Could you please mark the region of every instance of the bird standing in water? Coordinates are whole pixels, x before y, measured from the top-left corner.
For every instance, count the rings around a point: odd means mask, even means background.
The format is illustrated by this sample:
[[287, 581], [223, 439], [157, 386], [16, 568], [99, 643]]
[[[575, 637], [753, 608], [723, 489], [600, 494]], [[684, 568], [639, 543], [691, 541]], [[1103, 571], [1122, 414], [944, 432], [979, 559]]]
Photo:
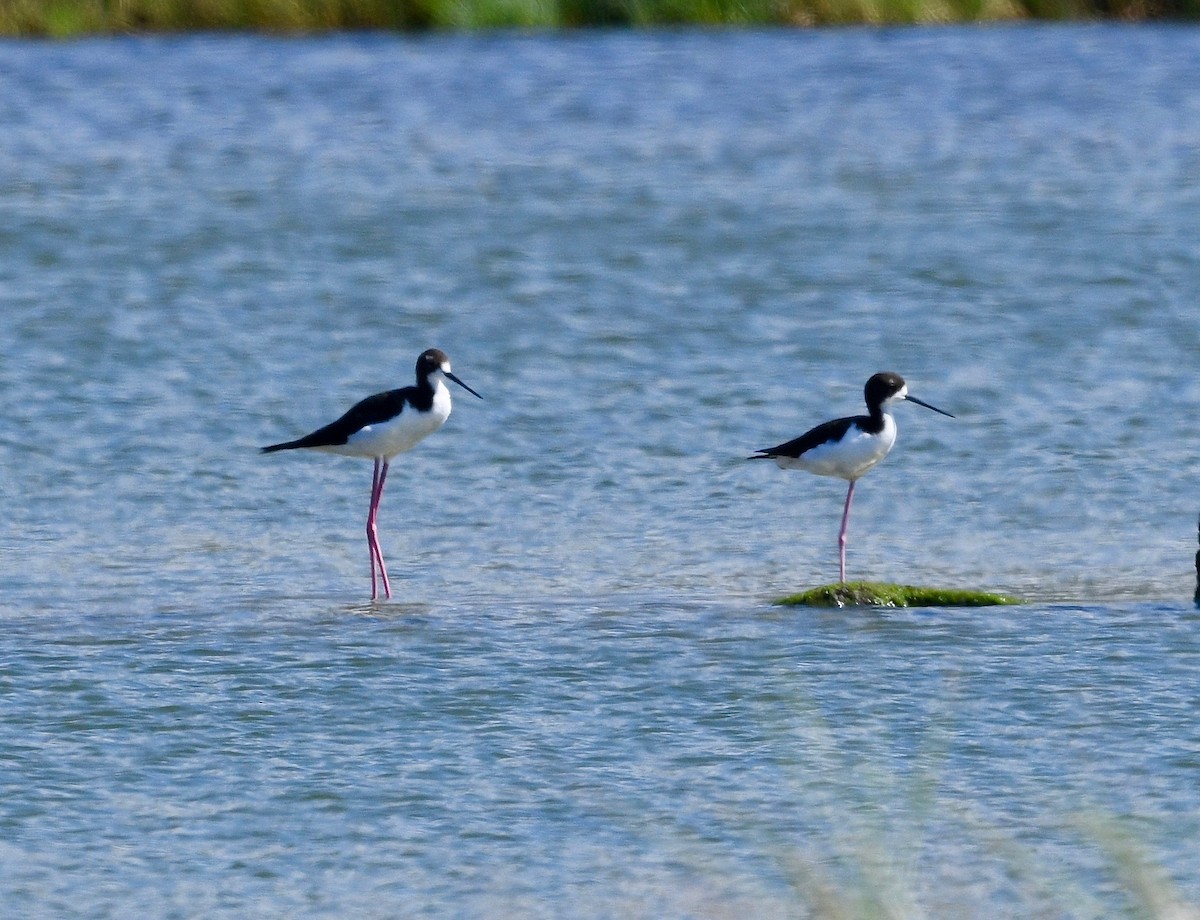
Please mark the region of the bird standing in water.
[[295, 449], [310, 449], [347, 456], [370, 458], [374, 460], [374, 475], [366, 527], [371, 562], [372, 600], [378, 597], [376, 566], [387, 598], [391, 598], [390, 584], [377, 534], [377, 515], [390, 463], [393, 457], [408, 450], [442, 426], [451, 413], [451, 395], [443, 380], [449, 379], [479, 398], [478, 394], [452, 373], [450, 359], [439, 349], [428, 349], [419, 356], [416, 363], [416, 385], [371, 395], [357, 403], [337, 420], [299, 439], [262, 448], [263, 453]]
[[846, 538], [848, 521], [856, 482], [888, 455], [896, 440], [897, 428], [891, 413], [892, 403], [909, 401], [951, 418], [955, 417], [908, 394], [906, 382], [896, 373], [881, 372], [872, 376], [865, 385], [864, 396], [868, 411], [868, 415], [840, 418], [822, 423], [799, 437], [775, 447], [758, 451], [751, 459], [773, 459], [781, 469], [800, 469], [819, 475], [838, 477], [849, 481], [838, 541], [841, 583], [846, 581]]

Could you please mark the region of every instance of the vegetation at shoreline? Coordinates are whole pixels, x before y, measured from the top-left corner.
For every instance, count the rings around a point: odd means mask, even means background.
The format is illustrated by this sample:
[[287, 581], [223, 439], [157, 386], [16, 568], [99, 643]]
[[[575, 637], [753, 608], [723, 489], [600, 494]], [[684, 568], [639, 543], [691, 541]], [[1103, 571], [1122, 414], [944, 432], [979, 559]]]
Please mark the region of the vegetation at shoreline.
[[811, 26], [849, 24], [906, 24], [1025, 20], [1116, 19], [1200, 19], [1200, 0], [0, 0], [0, 36], [64, 38], [83, 35], [210, 30], [243, 30], [288, 33], [303, 33], [336, 30], [378, 30], [409, 31], [506, 28], [546, 29], [591, 27], [716, 26]]

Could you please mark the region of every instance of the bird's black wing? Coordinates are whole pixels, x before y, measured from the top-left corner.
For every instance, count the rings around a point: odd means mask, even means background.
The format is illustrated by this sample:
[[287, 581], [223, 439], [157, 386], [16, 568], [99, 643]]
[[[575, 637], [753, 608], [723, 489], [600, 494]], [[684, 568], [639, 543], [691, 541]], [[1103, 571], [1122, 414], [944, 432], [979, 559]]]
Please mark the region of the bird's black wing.
[[344, 445], [353, 434], [368, 426], [388, 421], [399, 415], [405, 408], [410, 387], [378, 393], [361, 400], [337, 420], [299, 439], [262, 448], [263, 453], [292, 449], [334, 446]]
[[796, 438], [772, 448], [759, 450], [751, 459], [773, 459], [777, 457], [797, 458], [813, 448], [828, 442], [835, 442], [844, 437], [851, 425], [860, 420], [856, 417], [848, 417], [824, 422]]

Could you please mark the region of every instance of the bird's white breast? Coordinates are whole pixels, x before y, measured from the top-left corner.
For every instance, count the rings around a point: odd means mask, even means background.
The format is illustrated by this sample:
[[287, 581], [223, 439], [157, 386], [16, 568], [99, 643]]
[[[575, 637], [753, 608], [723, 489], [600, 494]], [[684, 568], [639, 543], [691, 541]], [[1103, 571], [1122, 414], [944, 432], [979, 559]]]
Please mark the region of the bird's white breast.
[[348, 438], [347, 443], [339, 448], [334, 448], [334, 452], [357, 456], [390, 458], [397, 454], [410, 450], [419, 442], [442, 426], [451, 413], [451, 400], [449, 391], [442, 382], [438, 380], [430, 410], [423, 413], [419, 412], [411, 405], [406, 405], [401, 413], [391, 420], [366, 426]]
[[869, 434], [852, 425], [841, 440], [822, 444], [810, 449], [797, 458], [778, 457], [775, 462], [783, 469], [799, 469], [816, 474], [854, 480], [861, 477], [886, 457], [895, 443], [897, 430], [893, 417], [885, 412], [883, 430], [874, 434]]

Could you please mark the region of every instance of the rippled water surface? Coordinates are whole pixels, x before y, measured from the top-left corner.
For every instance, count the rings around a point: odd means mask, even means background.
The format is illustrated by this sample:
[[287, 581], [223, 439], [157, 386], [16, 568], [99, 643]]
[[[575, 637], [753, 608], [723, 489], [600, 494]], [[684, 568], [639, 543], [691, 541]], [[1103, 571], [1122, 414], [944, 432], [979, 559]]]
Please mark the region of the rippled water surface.
[[[444, 37], [182, 38], [0, 44], [0, 502], [0, 909], [20, 917], [1191, 917], [1200, 913], [1200, 618], [1193, 607], [1200, 338], [1200, 31], [1178, 28], [1072, 27]], [[897, 450], [858, 486], [850, 532], [851, 577], [1006, 590], [1033, 602], [999, 610], [796, 612], [769, 605], [780, 594], [833, 580], [844, 484], [742, 459], [832, 416], [860, 412], [863, 381], [882, 368], [903, 373], [914, 393], [958, 418], [900, 405]], [[410, 383], [416, 354], [436, 344], [484, 401], [459, 392], [446, 428], [395, 462], [379, 521], [397, 598], [371, 605], [364, 533], [370, 464], [326, 455], [258, 455], [257, 446], [307, 433], [370, 392]]]

